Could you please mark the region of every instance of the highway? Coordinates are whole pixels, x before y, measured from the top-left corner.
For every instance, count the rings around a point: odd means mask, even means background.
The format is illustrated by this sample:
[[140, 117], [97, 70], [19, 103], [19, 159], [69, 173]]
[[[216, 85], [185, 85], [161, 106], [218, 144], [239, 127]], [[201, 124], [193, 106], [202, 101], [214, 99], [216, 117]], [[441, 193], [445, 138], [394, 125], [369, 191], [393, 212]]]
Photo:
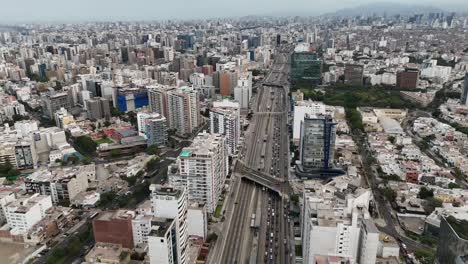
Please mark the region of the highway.
[[[288, 61], [289, 53], [279, 51], [275, 57], [275, 63], [271, 66], [270, 71], [259, 88], [257, 95], [251, 100], [252, 117], [249, 127], [245, 134], [245, 145], [241, 148], [239, 156], [242, 170], [237, 168], [233, 176], [238, 184], [233, 188], [234, 204], [227, 207], [226, 212], [225, 230], [220, 243], [219, 251], [215, 255], [221, 256], [209, 263], [282, 263], [294, 263], [294, 242], [291, 223], [288, 219], [288, 207], [287, 194], [281, 196], [276, 192], [262, 186], [248, 179], [263, 177], [260, 181], [275, 185], [288, 179], [289, 162], [288, 158], [289, 144], [287, 120], [289, 106], [288, 93], [288, 76], [289, 66]], [[247, 174], [254, 177], [241, 177]]]

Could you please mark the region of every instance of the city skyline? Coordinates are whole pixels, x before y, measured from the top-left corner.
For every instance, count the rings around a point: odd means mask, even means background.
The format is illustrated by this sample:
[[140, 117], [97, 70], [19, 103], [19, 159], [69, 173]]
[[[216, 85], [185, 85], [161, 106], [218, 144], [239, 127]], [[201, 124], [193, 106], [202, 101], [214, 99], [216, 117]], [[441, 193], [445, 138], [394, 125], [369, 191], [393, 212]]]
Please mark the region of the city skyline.
[[81, 1], [79, 6], [74, 6], [72, 10], [67, 7], [62, 8], [63, 2], [56, 0], [49, 0], [45, 6], [43, 2], [27, 0], [27, 4], [34, 13], [25, 14], [23, 6], [10, 3], [3, 3], [0, 12], [0, 23], [60, 22], [110, 21], [139, 21], [177, 19], [183, 20], [188, 19], [203, 19], [254, 16], [314, 16], [328, 14], [345, 9], [363, 6], [383, 4], [411, 7], [415, 6], [435, 8], [445, 12], [468, 12], [468, 3], [461, 0], [449, 0], [442, 3], [434, 0], [427, 1], [417, 0], [410, 3], [400, 0], [383, 1], [363, 0], [355, 1], [347, 0], [343, 1], [333, 0], [328, 1], [318, 0], [311, 2], [303, 0], [283, 1], [275, 0], [274, 2], [263, 0], [252, 2], [245, 0], [236, 1], [235, 4], [227, 2], [222, 3], [212, 0], [205, 1], [203, 5], [195, 2], [191, 3], [167, 2], [140, 0], [133, 1], [131, 5], [126, 4], [123, 0], [111, 1], [106, 0], [97, 2], [87, 0]]

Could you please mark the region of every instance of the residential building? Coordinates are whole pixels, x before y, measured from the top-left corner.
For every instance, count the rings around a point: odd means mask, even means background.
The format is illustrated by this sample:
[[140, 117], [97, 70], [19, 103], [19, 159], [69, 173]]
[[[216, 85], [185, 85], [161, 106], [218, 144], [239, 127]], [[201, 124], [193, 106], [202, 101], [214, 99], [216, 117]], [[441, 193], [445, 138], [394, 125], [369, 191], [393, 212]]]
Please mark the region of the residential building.
[[55, 118], [54, 117], [54, 113], [62, 108], [69, 110], [71, 109], [70, 100], [67, 92], [61, 92], [61, 93], [43, 94], [41, 98], [42, 98], [43, 107], [44, 114], [46, 115], [51, 119]]
[[[11, 130], [7, 123], [4, 128], [0, 128], [0, 164], [10, 163], [14, 168], [21, 169], [36, 168], [38, 161], [38, 155], [36, 150], [35, 143], [27, 134], [23, 137], [23, 133], [29, 133], [29, 129], [20, 124], [31, 124], [28, 122], [26, 123], [18, 122], [17, 128], [22, 130]], [[37, 128], [37, 125], [34, 121], [29, 128], [32, 129]]]
[[67, 110], [68, 109], [62, 108], [60, 109], [54, 113], [54, 117], [56, 124], [56, 126], [62, 129], [64, 129], [68, 128], [68, 126], [75, 123], [75, 121], [73, 115], [69, 114]]
[[237, 109], [232, 109], [212, 108], [210, 112], [210, 132], [216, 134], [220, 134], [225, 137], [229, 155], [233, 155], [236, 154], [240, 136], [240, 118], [239, 113]]
[[169, 183], [173, 186], [183, 186], [187, 188], [189, 203], [196, 202], [200, 204], [204, 204], [208, 213], [212, 214], [215, 210], [228, 172], [228, 165], [227, 150], [225, 145], [225, 141], [222, 135], [216, 134], [210, 134], [203, 132], [197, 136], [189, 147], [184, 148], [174, 164], [169, 167], [168, 174]]
[[17, 199], [16, 198], [15, 192], [6, 190], [3, 191], [0, 191], [0, 225], [1, 225], [6, 222], [6, 210], [5, 206], [9, 203]]
[[208, 218], [205, 206], [197, 203], [193, 203], [189, 205], [187, 217], [188, 221], [188, 232], [189, 237], [201, 238], [204, 242], [207, 237], [208, 233]]
[[35, 194], [28, 196], [20, 197], [6, 204], [4, 208], [5, 217], [8, 224], [11, 229], [11, 234], [15, 235], [19, 235], [27, 233], [34, 225], [44, 218], [48, 209], [52, 207], [52, 201], [50, 196], [44, 195]]
[[117, 244], [123, 247], [131, 250], [134, 246], [133, 234], [132, 229], [132, 220], [135, 214], [133, 211], [117, 210], [119, 211], [106, 211], [99, 214], [92, 222], [94, 238], [96, 242]]
[[396, 84], [397, 88], [402, 89], [416, 89], [418, 86], [420, 72], [419, 69], [415, 68], [405, 68], [405, 70], [403, 71], [399, 71], [397, 74], [397, 82]]
[[88, 187], [89, 170], [78, 167], [59, 168], [54, 170], [44, 169], [37, 170], [27, 177], [25, 181], [26, 193], [39, 193], [43, 195], [50, 195], [54, 204], [59, 204], [63, 203], [67, 204], [71, 203], [76, 196], [81, 192], [85, 192]]
[[353, 85], [362, 86], [363, 84], [364, 67], [363, 65], [355, 64], [345, 64], [344, 75], [344, 81], [345, 83]]
[[303, 259], [303, 263], [317, 263], [321, 258], [321, 256], [332, 256], [344, 258], [351, 264], [364, 263], [375, 263], [375, 259], [379, 243], [379, 235], [368, 211], [369, 205], [372, 196], [371, 191], [359, 188], [354, 191], [350, 191], [344, 196], [341, 189], [349, 184], [345, 179], [336, 178], [326, 184], [316, 183], [312, 183], [312, 186], [306, 186], [303, 193], [303, 205], [301, 215], [301, 231]]
[[249, 107], [249, 103], [252, 95], [249, 91], [248, 87], [242, 86], [238, 86], [234, 88], [234, 97], [235, 101], [239, 102], [242, 109], [248, 109]]
[[379, 238], [380, 234], [376, 227], [374, 223], [371, 219], [361, 219], [361, 223], [359, 243], [358, 250], [359, 250], [357, 263], [362, 264], [372, 264], [376, 263], [377, 252], [378, 252], [380, 241], [379, 243]]
[[152, 224], [151, 230], [148, 237], [148, 255], [150, 264], [172, 264], [177, 263], [184, 264], [187, 262], [179, 262], [180, 256], [179, 257], [180, 251], [177, 250], [178, 246], [177, 239], [177, 234], [176, 227], [177, 223], [175, 219], [169, 219], [164, 218], [152, 220], [151, 226]]
[[158, 113], [167, 118], [168, 118], [168, 92], [175, 89], [175, 87], [168, 86], [164, 85], [158, 85], [154, 86], [147, 86], [148, 90], [149, 106], [151, 112], [153, 112]]
[[174, 248], [177, 252], [177, 263], [187, 263], [188, 243], [188, 235], [187, 204], [188, 200], [187, 193], [185, 188], [175, 188], [153, 184], [150, 186], [151, 194], [151, 201], [153, 209], [153, 216], [159, 218], [174, 219], [175, 225], [175, 237], [176, 247]]
[[90, 99], [85, 101], [87, 107], [86, 107], [88, 114], [88, 118], [93, 120], [97, 120], [105, 118], [105, 119], [109, 119], [111, 117], [109, 100], [105, 98], [100, 97], [96, 97], [92, 99]]
[[177, 133], [184, 135], [192, 133], [201, 123], [200, 109], [198, 92], [191, 87], [184, 86], [186, 87], [181, 87], [175, 90], [172, 90], [167, 93], [168, 97], [168, 121], [170, 129], [175, 129]]
[[463, 105], [468, 106], [468, 72], [466, 72], [465, 75], [464, 79], [464, 83], [461, 95], [460, 103]]
[[137, 214], [132, 220], [132, 230], [134, 245], [135, 247], [142, 244], [147, 244], [148, 240], [148, 237], [151, 230], [151, 223], [153, 219], [153, 215]]
[[157, 116], [159, 117], [152, 117], [145, 120], [145, 134], [149, 146], [154, 145], [158, 146], [159, 147], [163, 147], [167, 144], [168, 140], [167, 127], [167, 123], [166, 118], [162, 116]]

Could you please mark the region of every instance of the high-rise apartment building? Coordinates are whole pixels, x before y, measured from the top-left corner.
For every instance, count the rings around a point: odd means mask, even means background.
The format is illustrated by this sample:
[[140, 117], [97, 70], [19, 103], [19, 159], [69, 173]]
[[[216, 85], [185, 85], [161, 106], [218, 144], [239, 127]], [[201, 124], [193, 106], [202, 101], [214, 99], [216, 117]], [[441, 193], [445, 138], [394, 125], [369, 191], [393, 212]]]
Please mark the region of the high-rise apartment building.
[[189, 203], [196, 202], [200, 204], [204, 204], [208, 213], [213, 213], [217, 205], [228, 171], [228, 161], [227, 152], [224, 139], [222, 135], [203, 132], [197, 136], [189, 147], [184, 148], [174, 164], [169, 167], [168, 173], [169, 183], [173, 186], [183, 186], [187, 188]]
[[157, 113], [139, 112], [137, 115], [138, 133], [139, 131], [140, 136], [145, 136], [148, 142], [148, 145], [155, 145], [159, 147], [163, 147], [167, 142], [167, 123], [166, 118], [161, 115]]
[[148, 255], [150, 264], [170, 264], [179, 263], [183, 264], [187, 262], [179, 262], [179, 255], [181, 252], [177, 250], [178, 246], [177, 239], [177, 221], [174, 219], [169, 219], [163, 218], [161, 219], [154, 219], [151, 223], [151, 229], [147, 239], [148, 243]]
[[460, 103], [463, 105], [468, 106], [468, 71], [466, 74], [465, 72], [464, 84], [462, 92], [461, 97]]
[[173, 249], [177, 252], [177, 263], [187, 263], [188, 239], [188, 223], [187, 219], [188, 201], [187, 193], [185, 188], [176, 188], [152, 184], [150, 187], [151, 193], [151, 201], [153, 209], [153, 215], [158, 218], [175, 219], [175, 241]]
[[234, 91], [233, 90], [236, 84], [237, 78], [237, 72], [232, 70], [224, 70], [220, 72], [219, 73], [219, 84], [220, 92], [221, 96], [227, 96], [225, 97], [232, 96], [232, 95]]
[[168, 92], [175, 89], [174, 87], [163, 85], [158, 85], [154, 86], [148, 86], [149, 107], [151, 112], [159, 113], [160, 114], [167, 118], [168, 116], [168, 103], [167, 105]]
[[226, 141], [227, 146], [229, 155], [234, 155], [237, 150], [237, 146], [239, 142], [240, 134], [240, 118], [239, 113], [237, 109], [230, 109], [216, 108], [212, 108], [210, 112], [210, 132], [213, 134], [220, 134], [224, 136]]
[[184, 86], [174, 90], [169, 91], [167, 94], [168, 117], [169, 128], [177, 130], [176, 132], [183, 135], [192, 133], [201, 123], [200, 112], [199, 97], [198, 92], [191, 87]]
[[106, 118], [104, 119], [108, 119], [111, 117], [110, 108], [109, 102], [108, 99], [99, 97], [94, 97], [96, 98], [90, 99], [85, 101], [86, 107], [88, 114], [88, 118], [91, 119], [96, 120]]

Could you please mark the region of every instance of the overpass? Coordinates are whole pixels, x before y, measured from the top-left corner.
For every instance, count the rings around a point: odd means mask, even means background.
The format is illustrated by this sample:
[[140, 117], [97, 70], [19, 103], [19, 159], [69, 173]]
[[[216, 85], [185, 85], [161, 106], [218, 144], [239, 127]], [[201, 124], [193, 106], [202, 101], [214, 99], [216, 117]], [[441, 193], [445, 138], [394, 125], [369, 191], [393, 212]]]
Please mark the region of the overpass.
[[284, 86], [282, 85], [280, 85], [276, 83], [265, 82], [261, 84], [264, 86], [275, 87], [280, 88], [284, 88]]
[[245, 178], [266, 188], [277, 193], [278, 195], [282, 196], [282, 191], [284, 183], [284, 180], [273, 177], [272, 176], [252, 169], [246, 166], [241, 162], [237, 160], [235, 171], [237, 171], [241, 178]]

